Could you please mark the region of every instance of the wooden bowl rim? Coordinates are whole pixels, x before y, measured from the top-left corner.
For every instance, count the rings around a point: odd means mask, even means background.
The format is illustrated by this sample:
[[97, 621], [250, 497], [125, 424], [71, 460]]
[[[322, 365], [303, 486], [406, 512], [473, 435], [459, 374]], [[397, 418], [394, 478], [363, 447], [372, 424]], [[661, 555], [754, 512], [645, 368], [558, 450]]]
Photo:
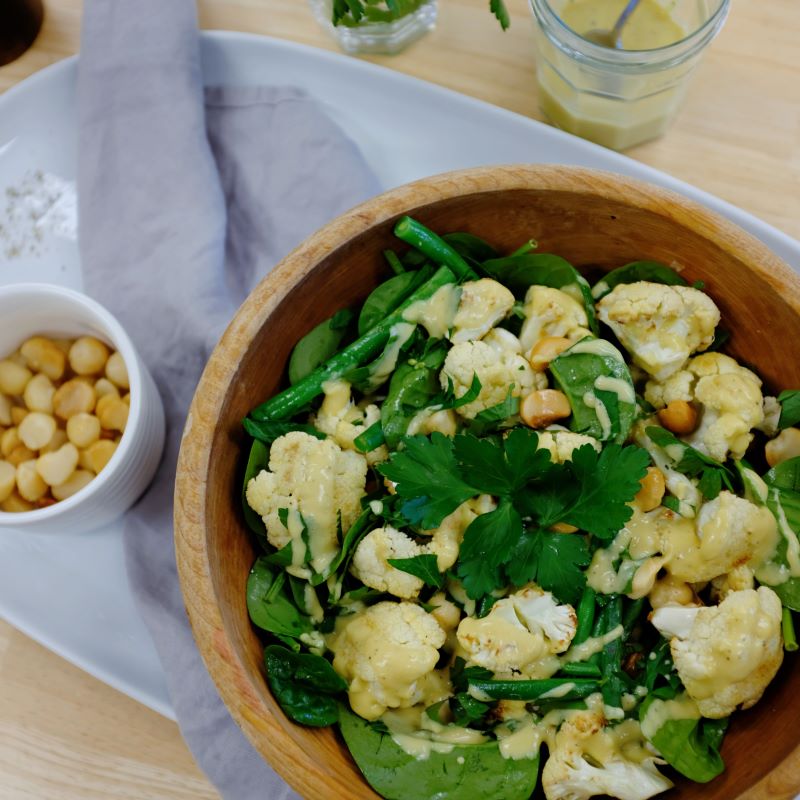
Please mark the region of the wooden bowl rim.
[[[800, 317], [800, 277], [762, 242], [727, 219], [678, 193], [618, 174], [573, 166], [525, 164], [473, 168], [441, 174], [393, 189], [354, 208], [324, 226], [284, 258], [255, 288], [237, 312], [211, 355], [196, 390], [185, 424], [177, 467], [174, 512], [175, 544], [179, 579], [195, 641], [228, 711], [256, 749], [289, 785], [309, 798], [330, 798], [330, 776], [292, 734], [290, 722], [276, 717], [249, 684], [247, 673], [224, 628], [215, 594], [206, 544], [206, 484], [214, 427], [193, 424], [193, 420], [218, 420], [231, 381], [248, 347], [275, 309], [317, 266], [320, 253], [329, 254], [373, 227], [430, 204], [471, 194], [526, 190], [563, 191], [588, 194], [655, 213], [688, 228], [739, 260], [745, 260], [750, 269], [785, 298], [788, 304]], [[775, 780], [800, 792], [800, 741], [777, 767], [738, 797], [759, 800], [776, 797], [769, 784]], [[270, 745], [273, 737], [280, 741], [280, 747]], [[349, 795], [348, 786], [338, 786]]]

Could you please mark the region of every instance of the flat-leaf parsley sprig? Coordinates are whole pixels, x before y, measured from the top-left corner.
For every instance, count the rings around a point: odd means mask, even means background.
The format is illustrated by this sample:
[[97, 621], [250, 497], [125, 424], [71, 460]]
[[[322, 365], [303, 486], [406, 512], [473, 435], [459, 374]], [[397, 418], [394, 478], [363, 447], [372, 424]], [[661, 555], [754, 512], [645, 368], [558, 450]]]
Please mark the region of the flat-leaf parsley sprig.
[[590, 444], [573, 452], [572, 460], [561, 464], [552, 463], [548, 450], [538, 448], [538, 435], [530, 429], [516, 428], [503, 437], [495, 436], [480, 438], [466, 432], [450, 438], [438, 433], [404, 438], [403, 447], [377, 468], [380, 473], [393, 482], [400, 500], [399, 511], [409, 524], [425, 530], [434, 529], [462, 503], [480, 494], [489, 494], [499, 499], [495, 510], [477, 517], [465, 531], [455, 572], [470, 597], [478, 599], [510, 583], [520, 586], [533, 579], [564, 601], [578, 597], [586, 580], [580, 568], [589, 564], [589, 548], [584, 537], [554, 533], [546, 530], [559, 522], [570, 524], [602, 540], [610, 540], [633, 514], [629, 504], [639, 490], [650, 459], [647, 452], [636, 446], [608, 445], [598, 454]]

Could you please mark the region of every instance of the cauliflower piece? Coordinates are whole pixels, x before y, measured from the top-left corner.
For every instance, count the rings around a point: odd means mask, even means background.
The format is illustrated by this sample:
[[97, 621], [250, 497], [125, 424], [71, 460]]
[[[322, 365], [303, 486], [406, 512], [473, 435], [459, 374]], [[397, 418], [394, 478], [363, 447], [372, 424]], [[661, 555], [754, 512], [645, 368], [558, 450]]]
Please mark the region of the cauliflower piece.
[[652, 614], [651, 621], [664, 636], [670, 639], [670, 648], [675, 666], [689, 696], [695, 700], [702, 715], [711, 718], [727, 717], [738, 707], [749, 708], [757, 702], [781, 665], [783, 658], [781, 631], [782, 608], [780, 600], [772, 589], [762, 586], [755, 590], [731, 591], [717, 607], [662, 607]]
[[656, 379], [663, 380], [680, 370], [692, 353], [704, 350], [712, 344], [716, 327], [720, 320], [720, 312], [711, 298], [697, 289], [684, 286], [673, 286], [641, 281], [617, 286], [597, 304], [598, 318], [609, 326], [630, 355], [635, 363]]
[[484, 618], [465, 617], [460, 623], [457, 632], [458, 641], [471, 662], [495, 672], [524, 671], [525, 667], [545, 657], [568, 649], [577, 628], [577, 619], [574, 609], [568, 605], [559, 605], [550, 592], [545, 592], [533, 583], [521, 590], [496, 602]]
[[591, 444], [596, 451], [600, 453], [601, 447], [600, 442], [591, 436], [564, 430], [539, 431], [537, 449], [546, 449], [550, 454], [552, 462], [560, 464], [571, 460], [572, 453], [577, 449], [587, 444]]
[[438, 528], [420, 532], [432, 537], [426, 551], [436, 555], [438, 569], [443, 572], [450, 568], [457, 560], [461, 543], [466, 529], [477, 516], [490, 512], [496, 508], [496, 503], [490, 495], [481, 495], [463, 503], [454, 511], [444, 519]]
[[684, 370], [663, 381], [649, 381], [645, 388], [645, 399], [658, 410], [676, 399], [701, 404], [700, 424], [693, 433], [681, 438], [689, 444], [715, 460], [724, 461], [728, 455], [735, 459], [741, 459], [752, 440], [751, 430], [764, 422], [764, 408], [760, 379], [751, 371], [738, 364], [732, 357], [719, 353], [706, 353], [691, 359]]
[[519, 339], [511, 332], [502, 328], [493, 328], [483, 337], [482, 341], [495, 349], [498, 354], [503, 355], [509, 352], [522, 355], [522, 346]]
[[[331, 437], [343, 450], [357, 450], [353, 440], [381, 418], [380, 410], [376, 404], [370, 404], [362, 408], [352, 402], [350, 384], [343, 380], [333, 380], [322, 383], [324, 399], [316, 415], [311, 418], [310, 423], [320, 431]], [[366, 454], [367, 463], [371, 465], [387, 459], [388, 453], [387, 446], [383, 445]]]
[[588, 327], [588, 317], [583, 304], [564, 291], [544, 286], [533, 285], [528, 290], [525, 297], [524, 312], [526, 317], [521, 330], [520, 336], [523, 352], [528, 353], [536, 342], [543, 337], [561, 337], [576, 341], [592, 334]]
[[453, 328], [449, 338], [455, 344], [480, 339], [509, 314], [514, 304], [514, 297], [511, 291], [497, 281], [487, 278], [463, 283], [458, 309], [453, 321]]
[[[331, 439], [320, 440], [304, 432], [294, 431], [275, 439], [270, 450], [269, 470], [263, 470], [247, 483], [246, 498], [251, 508], [263, 518], [269, 542], [279, 549], [292, 542], [294, 564], [287, 569], [300, 577], [308, 577], [308, 570], [301, 566], [308, 561], [316, 572], [323, 574], [338, 552], [338, 514], [344, 530], [351, 526], [361, 512], [360, 501], [365, 492], [367, 462], [363, 455], [350, 451], [344, 451]], [[280, 520], [280, 509], [288, 510], [287, 526]], [[303, 521], [308, 530], [308, 554], [303, 534]]]
[[353, 711], [368, 720], [376, 719], [389, 708], [407, 708], [423, 700], [426, 676], [433, 671], [439, 658], [438, 649], [445, 643], [446, 635], [435, 618], [413, 602], [379, 602], [355, 614], [341, 618], [334, 635], [329, 638], [329, 646], [334, 654], [333, 668], [349, 683], [349, 698]]
[[475, 374], [481, 382], [481, 391], [475, 400], [458, 408], [457, 413], [470, 420], [481, 412], [504, 401], [510, 388], [513, 397], [523, 397], [535, 389], [547, 388], [547, 380], [543, 374], [534, 372], [525, 358], [509, 351], [500, 354], [491, 346], [481, 341], [460, 343], [453, 346], [447, 354], [440, 376], [441, 386], [446, 389], [450, 380], [457, 398], [462, 397], [470, 388]]
[[375, 529], [365, 535], [356, 548], [351, 565], [351, 573], [366, 585], [381, 592], [386, 592], [403, 599], [412, 599], [418, 595], [424, 584], [421, 579], [388, 564], [388, 558], [411, 558], [428, 552], [426, 547], [420, 546], [404, 533], [388, 526]]
[[756, 426], [757, 429], [764, 433], [769, 437], [773, 437], [777, 435], [779, 431], [778, 425], [782, 409], [781, 405], [777, 398], [772, 396], [763, 396], [763, 420], [761, 424]]
[[702, 505], [696, 519], [696, 544], [679, 539], [664, 543], [664, 552], [671, 555], [667, 568], [672, 575], [691, 583], [706, 581], [727, 573], [744, 564], [758, 565], [768, 560], [775, 550], [779, 537], [776, 520], [766, 507], [757, 505], [728, 491], [722, 491], [715, 499]]
[[741, 591], [755, 588], [754, 577], [753, 571], [747, 565], [742, 565], [735, 568], [728, 573], [714, 578], [711, 583], [711, 596], [716, 603], [720, 602], [732, 592], [737, 591]]
[[586, 711], [575, 714], [563, 724], [557, 733], [542, 773], [542, 786], [547, 800], [583, 800], [598, 795], [608, 795], [624, 800], [645, 800], [672, 787], [672, 782], [659, 772], [656, 765], [667, 763], [655, 755], [646, 742], [637, 721], [628, 720], [614, 727], [605, 727], [606, 721], [600, 712]]
[[427, 408], [414, 415], [409, 424], [406, 432], [408, 436], [417, 435], [429, 435], [434, 432], [439, 432], [446, 436], [451, 437], [457, 433], [457, 417], [453, 409], [435, 410]]

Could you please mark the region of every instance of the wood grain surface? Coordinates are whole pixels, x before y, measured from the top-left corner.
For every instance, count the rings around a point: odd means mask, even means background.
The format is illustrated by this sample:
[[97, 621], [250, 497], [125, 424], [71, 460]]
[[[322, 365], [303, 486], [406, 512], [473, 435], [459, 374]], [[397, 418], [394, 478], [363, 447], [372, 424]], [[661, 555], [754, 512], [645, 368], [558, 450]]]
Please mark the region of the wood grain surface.
[[[608, 173], [554, 166], [513, 166], [475, 169], [435, 177], [396, 189], [357, 207], [310, 237], [263, 280], [242, 306], [210, 358], [190, 408], [179, 459], [176, 492], [175, 528], [178, 569], [187, 609], [200, 650], [226, 704], [251, 741], [279, 773], [306, 798], [371, 800], [375, 797], [332, 728], [320, 730], [293, 725], [280, 710], [265, 683], [261, 643], [249, 619], [244, 600], [247, 577], [255, 555], [239, 509], [239, 483], [245, 449], [241, 421], [251, 408], [280, 389], [291, 347], [303, 334], [339, 309], [357, 304], [388, 273], [381, 253], [397, 244], [391, 232], [397, 219], [406, 212], [437, 232], [459, 230], [482, 236], [500, 252], [508, 252], [532, 236], [544, 252], [557, 252], [582, 269], [607, 269], [639, 259], [675, 262], [688, 282], [703, 281], [727, 320], [737, 320], [729, 354], [757, 369], [768, 387], [800, 385], [800, 362], [791, 357], [794, 342], [800, 339], [800, 278], [755, 238], [713, 213], [674, 194]], [[800, 790], [800, 746], [796, 732], [800, 675], [789, 662], [774, 681], [759, 704], [736, 719], [724, 742], [725, 773], [707, 786], [679, 779], [674, 796], [687, 800], [785, 800]]]
[[[729, 200], [800, 239], [800, 4], [795, 0], [735, 0], [728, 22], [696, 73], [683, 110], [666, 137], [630, 151], [629, 155]], [[0, 798], [47, 800], [54, 798], [137, 798], [213, 797], [217, 796], [191, 761], [175, 725], [67, 664], [0, 622]], [[438, 29], [401, 56], [370, 59], [537, 119], [532, 24], [525, 0], [508, 0], [513, 28], [502, 35], [487, 13], [485, 0], [442, 0]], [[333, 50], [336, 46], [317, 28], [303, 0], [200, 0], [201, 25], [271, 35]], [[45, 24], [34, 48], [16, 62], [0, 69], [0, 92], [47, 65], [78, 51], [82, 0], [46, 0]]]

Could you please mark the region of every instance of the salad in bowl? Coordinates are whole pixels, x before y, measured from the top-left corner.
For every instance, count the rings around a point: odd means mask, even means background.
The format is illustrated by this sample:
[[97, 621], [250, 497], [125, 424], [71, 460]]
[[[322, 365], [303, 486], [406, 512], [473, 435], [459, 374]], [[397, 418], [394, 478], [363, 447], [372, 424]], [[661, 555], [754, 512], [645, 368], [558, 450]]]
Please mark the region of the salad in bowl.
[[397, 222], [398, 249], [384, 252], [392, 276], [371, 292], [360, 308], [343, 308], [297, 342], [288, 364], [289, 386], [252, 409], [243, 423], [250, 442], [242, 491], [244, 516], [260, 549], [247, 583], [247, 610], [263, 636], [266, 681], [286, 716], [302, 726], [337, 726], [359, 769], [378, 794], [396, 800], [438, 798], [525, 800], [540, 786], [548, 800], [577, 800], [597, 795], [642, 800], [672, 788], [675, 773], [703, 784], [726, 769], [720, 750], [732, 714], [757, 703], [796, 643], [792, 618], [800, 600], [800, 391], [767, 394], [757, 373], [725, 353], [728, 329], [714, 298], [667, 264], [644, 260], [618, 266], [592, 284], [560, 255], [540, 252], [532, 239], [505, 255], [472, 233], [437, 234], [407, 216]]

